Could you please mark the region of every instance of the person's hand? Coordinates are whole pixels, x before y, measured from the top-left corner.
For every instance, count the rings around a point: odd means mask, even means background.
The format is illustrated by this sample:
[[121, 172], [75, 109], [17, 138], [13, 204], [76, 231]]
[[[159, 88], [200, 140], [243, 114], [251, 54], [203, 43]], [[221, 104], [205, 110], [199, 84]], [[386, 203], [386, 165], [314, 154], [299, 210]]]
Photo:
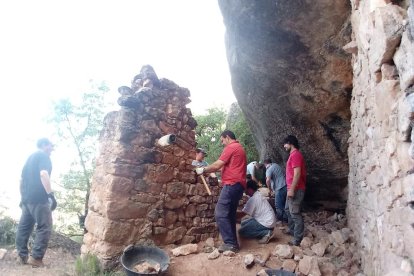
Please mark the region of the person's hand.
[[53, 192], [48, 194], [48, 198], [49, 204], [51, 211], [54, 211], [55, 210], [57, 206], [57, 202], [54, 196]]
[[204, 169], [206, 168], [203, 167], [199, 167], [195, 169], [196, 174], [198, 175], [202, 175], [204, 173]]
[[293, 189], [289, 189], [287, 192], [287, 197], [293, 198], [295, 193]]

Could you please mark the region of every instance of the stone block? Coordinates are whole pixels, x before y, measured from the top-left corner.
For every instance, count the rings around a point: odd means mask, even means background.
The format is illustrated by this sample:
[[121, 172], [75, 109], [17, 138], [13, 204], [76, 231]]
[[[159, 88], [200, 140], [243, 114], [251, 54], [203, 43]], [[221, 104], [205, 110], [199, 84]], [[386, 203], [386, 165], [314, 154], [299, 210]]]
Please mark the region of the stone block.
[[375, 25], [371, 37], [369, 55], [370, 53], [370, 68], [372, 73], [379, 71], [383, 63], [390, 63], [393, 57], [397, 47], [400, 42], [404, 27], [406, 15], [406, 11], [397, 5], [390, 4], [385, 6], [376, 8], [374, 12], [374, 19]]
[[146, 217], [148, 208], [152, 205], [148, 203], [135, 202], [128, 199], [129, 198], [117, 197], [116, 195], [112, 195], [106, 203], [105, 211], [108, 218], [113, 220], [122, 219], [127, 219], [142, 218]]
[[321, 276], [321, 274], [318, 263], [317, 258], [315, 257], [304, 256], [299, 262], [298, 268], [299, 272], [304, 274], [305, 275]]
[[192, 204], [190, 204], [186, 207], [185, 212], [185, 216], [188, 217], [195, 217], [196, 215], [197, 209], [196, 205]]
[[321, 243], [317, 243], [317, 244], [312, 245], [311, 249], [317, 256], [322, 257], [325, 253], [326, 247], [327, 247], [326, 245]]
[[181, 240], [184, 236], [186, 234], [187, 230], [185, 227], [179, 227], [169, 231], [168, 232], [165, 237], [164, 242], [164, 244], [171, 244]]
[[381, 65], [381, 71], [382, 79], [385, 80], [394, 80], [398, 78], [398, 71], [396, 67], [396, 66], [389, 64], [385, 63]]
[[376, 114], [375, 112], [376, 120], [380, 122], [388, 121], [391, 114], [397, 107], [397, 99], [399, 95], [401, 95], [399, 84], [399, 80], [382, 80], [375, 88], [375, 92]]
[[195, 253], [198, 251], [197, 244], [185, 244], [187, 245], [183, 245], [171, 250], [173, 255], [173, 256], [177, 257], [182, 255], [183, 256], [188, 255], [194, 253]]
[[288, 259], [292, 258], [293, 256], [293, 252], [292, 248], [288, 245], [282, 244], [278, 244], [280, 245], [277, 245], [272, 253], [275, 256], [277, 256], [281, 258]]
[[177, 209], [187, 204], [188, 204], [188, 199], [184, 197], [183, 198], [179, 198], [173, 199], [169, 197], [167, 197], [164, 204], [167, 209]]
[[170, 225], [175, 223], [178, 219], [178, 214], [176, 212], [167, 210], [165, 212], [165, 221], [166, 225]]
[[148, 166], [147, 176], [146, 177], [147, 179], [151, 179], [152, 182], [159, 183], [167, 183], [171, 181], [175, 178], [176, 174], [176, 172], [172, 166], [165, 164], [153, 164]]
[[167, 183], [167, 193], [173, 198], [186, 195], [186, 185], [183, 183], [185, 182], [171, 182]]
[[401, 43], [395, 54], [393, 58], [399, 73], [401, 90], [404, 91], [409, 87], [414, 84], [414, 39], [409, 33], [409, 29], [404, 32], [402, 36]]
[[294, 272], [296, 268], [297, 264], [294, 260], [290, 259], [286, 260], [284, 260], [282, 264], [282, 266], [283, 270], [291, 272]]
[[124, 177], [112, 175], [107, 175], [106, 180], [108, 184], [108, 188], [111, 193], [129, 194], [129, 193], [134, 187], [134, 183], [132, 179]]

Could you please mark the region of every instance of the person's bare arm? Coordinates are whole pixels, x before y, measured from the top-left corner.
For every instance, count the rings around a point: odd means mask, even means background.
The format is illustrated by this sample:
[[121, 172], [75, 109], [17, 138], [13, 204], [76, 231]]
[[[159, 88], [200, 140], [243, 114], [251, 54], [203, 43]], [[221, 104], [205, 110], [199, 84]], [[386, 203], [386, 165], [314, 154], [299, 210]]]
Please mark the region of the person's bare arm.
[[266, 177], [266, 184], [270, 192], [272, 192], [271, 182], [270, 177]]
[[294, 174], [291, 186], [289, 190], [288, 191], [287, 196], [289, 197], [293, 197], [296, 189], [296, 187], [299, 181], [301, 173], [301, 167], [295, 167], [294, 170]]
[[221, 169], [225, 164], [225, 162], [221, 160], [218, 160], [213, 163], [214, 164], [209, 165], [204, 168], [204, 172], [207, 173], [215, 172]]
[[40, 170], [40, 175], [41, 181], [45, 190], [47, 194], [50, 194], [52, 192], [50, 179], [49, 174], [46, 170], [42, 170], [41, 172]]

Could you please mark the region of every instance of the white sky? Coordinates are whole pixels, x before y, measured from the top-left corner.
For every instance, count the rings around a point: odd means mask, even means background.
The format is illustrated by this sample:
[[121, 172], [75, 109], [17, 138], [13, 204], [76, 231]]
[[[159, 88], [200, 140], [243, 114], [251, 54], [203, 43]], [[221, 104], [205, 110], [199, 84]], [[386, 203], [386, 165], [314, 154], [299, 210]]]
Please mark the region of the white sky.
[[[235, 99], [231, 89], [230, 77], [224, 47], [224, 34], [225, 30], [222, 17], [216, 0], [161, 0], [75, 1], [14, 0], [0, 2], [0, 89], [3, 97], [0, 103], [0, 120], [2, 131], [0, 142], [3, 147], [3, 157], [1, 162], [2, 174], [0, 185], [0, 204], [12, 208], [18, 205], [18, 183], [22, 166], [28, 155], [35, 150], [35, 141], [42, 136], [51, 136], [51, 131], [42, 119], [50, 112], [50, 101], [65, 97], [72, 97], [88, 89], [89, 80], [106, 81], [110, 88], [115, 101], [118, 96], [117, 87], [124, 85], [129, 86], [132, 79], [139, 72], [142, 65], [149, 64], [153, 66], [158, 76], [172, 80], [180, 86], [190, 88], [192, 102], [189, 106], [195, 114], [201, 114], [207, 107], [219, 106], [228, 107]], [[56, 164], [59, 157], [59, 148], [52, 155], [52, 161]]]

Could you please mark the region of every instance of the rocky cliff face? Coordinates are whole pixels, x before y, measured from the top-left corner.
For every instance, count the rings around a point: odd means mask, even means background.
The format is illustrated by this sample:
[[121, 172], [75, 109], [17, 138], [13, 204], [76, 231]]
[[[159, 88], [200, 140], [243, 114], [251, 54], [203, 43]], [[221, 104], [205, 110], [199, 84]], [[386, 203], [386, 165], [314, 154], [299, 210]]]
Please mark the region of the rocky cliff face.
[[[353, 0], [279, 1], [219, 0], [226, 27], [226, 46], [234, 91], [240, 106], [249, 121], [262, 156], [269, 155], [280, 162], [284, 156], [280, 142], [286, 134], [293, 133], [299, 138], [309, 168], [308, 195], [312, 199], [344, 199], [348, 196], [347, 214], [349, 227], [353, 230], [361, 253], [365, 275], [412, 275], [414, 258], [414, 193], [414, 175], [405, 174], [414, 165], [407, 152], [410, 144], [402, 141], [408, 124], [408, 107], [404, 97], [409, 93], [414, 93], [414, 0], [408, 0]], [[348, 57], [341, 49], [348, 51]]]
[[414, 165], [408, 154], [409, 143], [404, 141], [403, 133], [408, 124], [408, 105], [405, 99], [407, 93], [413, 92], [414, 76], [414, 41], [410, 24], [414, 16], [413, 9], [407, 14], [408, 1], [352, 1], [352, 17], [353, 39], [347, 47], [352, 54], [354, 81], [353, 97], [351, 102], [352, 120], [349, 148], [350, 171], [349, 178], [349, 192], [347, 212], [349, 225], [355, 232], [359, 243], [364, 268], [367, 275], [383, 275], [392, 271], [396, 275], [406, 275], [407, 271], [413, 271], [411, 266], [414, 259], [414, 211], [413, 207], [414, 197], [414, 175], [406, 175], [407, 171]]
[[308, 199], [345, 200], [348, 171], [347, 147], [350, 125], [350, 112], [349, 108], [352, 89], [352, 71], [349, 57], [341, 47], [350, 41], [351, 29], [349, 19], [351, 7], [348, 0], [288, 1], [274, 1], [224, 0], [219, 2], [226, 27], [226, 44], [228, 60], [232, 77], [233, 90], [255, 136], [256, 142], [262, 157], [270, 157], [282, 164], [287, 157], [281, 142], [286, 135], [293, 134], [297, 136], [301, 144], [309, 172]]

